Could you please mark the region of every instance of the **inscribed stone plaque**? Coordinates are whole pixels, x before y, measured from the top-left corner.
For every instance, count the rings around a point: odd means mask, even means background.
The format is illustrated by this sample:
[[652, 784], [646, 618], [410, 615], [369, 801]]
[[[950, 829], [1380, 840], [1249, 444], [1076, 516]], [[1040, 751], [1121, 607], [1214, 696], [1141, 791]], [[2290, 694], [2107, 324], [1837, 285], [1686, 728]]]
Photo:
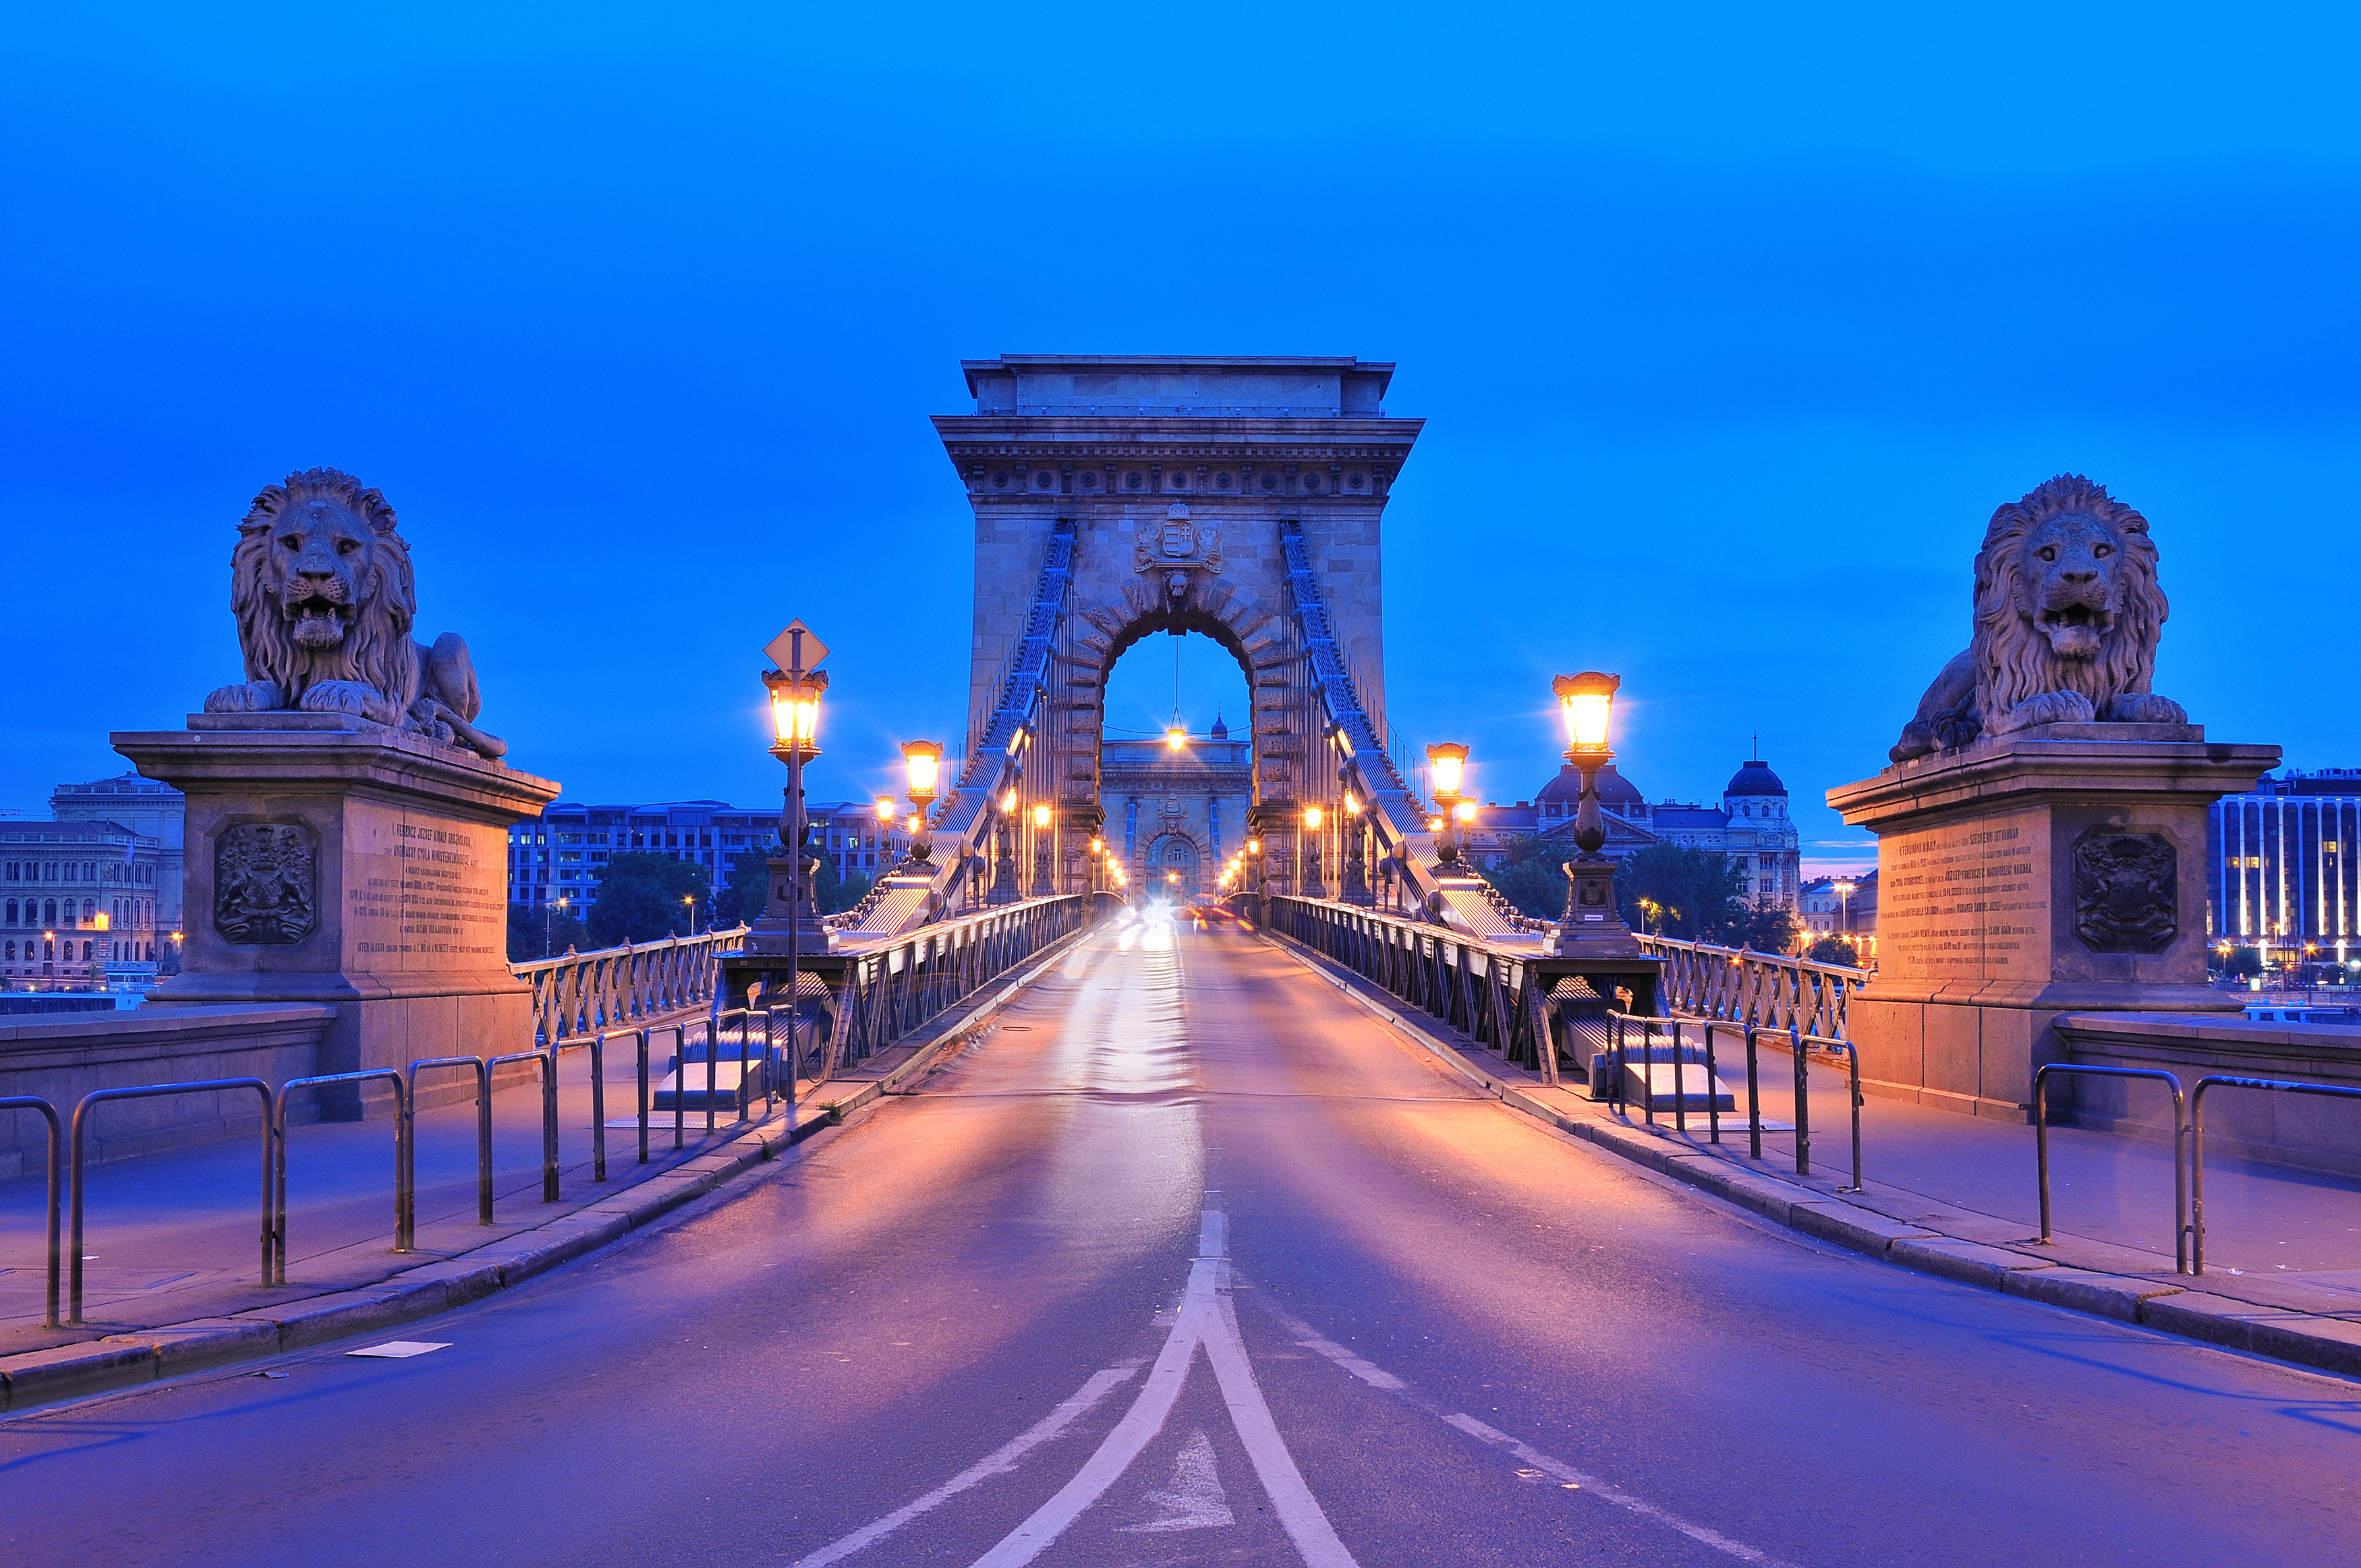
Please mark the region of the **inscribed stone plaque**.
[[2173, 845], [2161, 834], [2094, 831], [2082, 836], [2074, 849], [2075, 931], [2085, 946], [2098, 953], [2160, 953], [2178, 934], [2177, 855]]
[[315, 928], [318, 916], [316, 836], [309, 826], [300, 821], [237, 824], [224, 829], [215, 841], [214, 921], [218, 935], [231, 943], [249, 945], [286, 945], [300, 941]]
[[393, 812], [354, 803], [348, 829], [352, 841], [346, 887], [346, 923], [353, 965], [359, 969], [422, 974], [505, 966], [504, 832], [502, 828], [420, 811]]
[[1885, 836], [1882, 842], [1877, 919], [1883, 968], [1891, 973], [1937, 981], [2004, 980], [2042, 981], [2049, 976], [2048, 898], [2040, 872], [2044, 828], [2039, 814], [2009, 814]]

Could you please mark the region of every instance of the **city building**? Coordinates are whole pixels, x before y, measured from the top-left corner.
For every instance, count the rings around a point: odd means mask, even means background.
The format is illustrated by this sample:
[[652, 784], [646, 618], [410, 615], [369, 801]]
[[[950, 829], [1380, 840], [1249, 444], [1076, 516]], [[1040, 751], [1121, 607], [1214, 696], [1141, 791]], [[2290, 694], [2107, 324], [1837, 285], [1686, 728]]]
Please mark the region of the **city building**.
[[1865, 959], [1874, 956], [1877, 927], [1878, 873], [1874, 870], [1857, 877], [1818, 877], [1804, 885], [1800, 915], [1808, 938], [1815, 940], [1828, 935], [1851, 936]]
[[157, 839], [106, 821], [0, 822], [0, 981], [11, 988], [52, 989], [151, 980], [171, 933], [159, 925], [159, 889], [162, 858]]
[[2252, 792], [2221, 798], [2209, 808], [2207, 832], [2207, 916], [2209, 935], [2235, 946], [2315, 948], [2319, 957], [2345, 963], [2349, 949], [2361, 943], [2356, 917], [2361, 916], [2361, 884], [2357, 886], [2354, 846], [2361, 832], [2361, 769], [2340, 768], [2266, 775]]
[[152, 840], [156, 846], [155, 926], [165, 932], [183, 931], [183, 848], [185, 797], [180, 790], [130, 771], [106, 779], [56, 787], [50, 796], [51, 817], [58, 822], [104, 822], [126, 828], [136, 836]]
[[[586, 912], [613, 855], [636, 852], [661, 854], [700, 865], [714, 889], [725, 885], [736, 857], [776, 841], [779, 817], [777, 807], [742, 808], [709, 799], [632, 806], [601, 806], [561, 801], [551, 804], [539, 820], [517, 823], [510, 829], [509, 900], [511, 905], [537, 909], [560, 901], [577, 913]], [[907, 849], [906, 815], [882, 831], [872, 802], [810, 803], [806, 808], [815, 850], [827, 856], [840, 876], [874, 875]], [[698, 927], [703, 928], [710, 912], [698, 912]]]
[[[1788, 793], [1777, 775], [1760, 758], [1746, 761], [1728, 783], [1719, 807], [1665, 800], [1653, 805], [1611, 762], [1599, 770], [1598, 783], [1606, 854], [1620, 861], [1654, 843], [1723, 852], [1740, 875], [1740, 895], [1750, 904], [1795, 906], [1801, 887], [1799, 838], [1788, 810]], [[1469, 852], [1479, 865], [1497, 864], [1516, 837], [1571, 833], [1578, 809], [1581, 777], [1570, 762], [1543, 786], [1532, 802], [1484, 806], [1469, 836]]]
[[[1246, 842], [1248, 808], [1253, 800], [1254, 773], [1250, 742], [1234, 740], [1219, 714], [1208, 730], [1175, 749], [1167, 739], [1102, 740], [1100, 801], [1105, 814], [1103, 833], [1119, 855], [1131, 886], [1151, 894], [1161, 889], [1180, 901], [1209, 895], [1224, 862]], [[1274, 885], [1292, 885], [1292, 879], [1279, 880], [1274, 867]]]

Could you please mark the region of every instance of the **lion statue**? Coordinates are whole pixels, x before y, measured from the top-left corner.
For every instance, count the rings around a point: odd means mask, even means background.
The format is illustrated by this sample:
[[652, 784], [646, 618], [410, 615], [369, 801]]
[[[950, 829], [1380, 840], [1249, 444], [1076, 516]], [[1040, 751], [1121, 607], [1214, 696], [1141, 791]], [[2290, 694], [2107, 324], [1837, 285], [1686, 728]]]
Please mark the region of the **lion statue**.
[[1994, 512], [1975, 563], [1972, 641], [1937, 677], [1889, 756], [1895, 763], [2034, 726], [2060, 722], [2188, 723], [2181, 705], [2149, 692], [2157, 647], [2169, 606], [2155, 576], [2157, 554], [2145, 518], [2081, 476], [2063, 474]]
[[379, 491], [334, 468], [313, 468], [260, 491], [242, 522], [232, 561], [232, 598], [247, 680], [210, 693], [203, 708], [213, 713], [295, 710], [349, 714], [499, 758], [506, 743], [473, 727], [481, 704], [467, 644], [455, 633], [445, 633], [430, 648], [411, 639], [416, 605], [412, 565], [392, 510]]

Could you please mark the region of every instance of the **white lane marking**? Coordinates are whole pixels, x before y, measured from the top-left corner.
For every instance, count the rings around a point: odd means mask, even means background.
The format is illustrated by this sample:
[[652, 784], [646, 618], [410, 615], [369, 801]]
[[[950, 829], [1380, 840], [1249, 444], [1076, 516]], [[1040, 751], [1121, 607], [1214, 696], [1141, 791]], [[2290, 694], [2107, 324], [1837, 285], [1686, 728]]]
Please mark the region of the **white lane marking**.
[[1590, 1496], [1653, 1520], [1738, 1560], [1772, 1568], [1794, 1568], [1781, 1559], [1686, 1519], [1539, 1451], [1464, 1412], [1451, 1411], [1404, 1380], [1366, 1361], [1257, 1293], [1259, 1306], [1303, 1347], [1319, 1354], [1370, 1386], [1388, 1391], [1466, 1435], [1500, 1449]]
[[974, 1563], [974, 1568], [1020, 1568], [1042, 1552], [1117, 1479], [1161, 1428], [1176, 1400], [1196, 1345], [1219, 1268], [1219, 1259], [1204, 1258], [1194, 1262], [1175, 1323], [1136, 1402], [1079, 1472], [1070, 1482]]
[[1213, 1450], [1208, 1434], [1201, 1429], [1195, 1431], [1176, 1460], [1173, 1474], [1165, 1489], [1148, 1493], [1146, 1501], [1166, 1511], [1164, 1516], [1148, 1522], [1122, 1527], [1124, 1533], [1173, 1532], [1230, 1526], [1235, 1522], [1218, 1478]]
[[973, 1564], [973, 1568], [1021, 1568], [1045, 1550], [1123, 1474], [1166, 1422], [1199, 1344], [1204, 1346], [1233, 1421], [1273, 1508], [1309, 1568], [1359, 1568], [1336, 1536], [1289, 1454], [1252, 1375], [1232, 1310], [1215, 1292], [1225, 1263], [1226, 1221], [1215, 1204], [1220, 1193], [1208, 1190], [1201, 1212], [1200, 1249], [1171, 1331], [1135, 1404], [1076, 1476]]
[[1101, 1402], [1111, 1391], [1135, 1375], [1140, 1364], [1133, 1361], [1100, 1371], [1032, 1428], [967, 1469], [907, 1505], [796, 1561], [791, 1568], [823, 1568], [867, 1547], [955, 1496], [992, 1477], [1011, 1472], [1028, 1453], [1061, 1434], [1073, 1421]]
[[1236, 1431], [1280, 1521], [1308, 1568], [1358, 1568], [1336, 1535], [1289, 1453], [1252, 1374], [1228, 1298], [1218, 1298], [1212, 1318], [1218, 1332], [1206, 1334], [1204, 1343]]

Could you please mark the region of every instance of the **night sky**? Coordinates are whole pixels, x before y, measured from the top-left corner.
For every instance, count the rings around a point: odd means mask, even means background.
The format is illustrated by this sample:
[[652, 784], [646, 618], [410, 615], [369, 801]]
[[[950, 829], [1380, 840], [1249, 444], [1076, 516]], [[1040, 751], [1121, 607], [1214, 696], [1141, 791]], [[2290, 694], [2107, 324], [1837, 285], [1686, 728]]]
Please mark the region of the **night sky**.
[[[241, 673], [226, 596], [234, 526], [255, 490], [301, 466], [344, 466], [390, 498], [417, 561], [422, 632], [466, 634], [511, 761], [587, 799], [776, 801], [781, 770], [764, 751], [760, 647], [798, 613], [835, 647], [818, 797], [885, 788], [900, 739], [959, 740], [967, 685], [971, 514], [927, 416], [966, 409], [957, 361], [1010, 352], [1352, 355], [1400, 364], [1387, 409], [1430, 422], [1386, 515], [1391, 719], [1409, 738], [1469, 741], [1476, 793], [1525, 798], [1555, 768], [1549, 677], [1588, 666], [1622, 673], [1622, 767], [1653, 797], [1714, 798], [1755, 734], [1798, 800], [1808, 865], [1866, 864], [1819, 792], [1876, 770], [1927, 680], [1967, 641], [1969, 566], [1991, 510], [2062, 469], [2084, 471], [2150, 517], [2172, 606], [2156, 681], [2218, 740], [2280, 743], [2295, 766], [2361, 765], [2345, 693], [2361, 465], [2356, 433], [2361, 169], [2355, 31], [2329, 9], [2063, 7], [1685, 7], [1659, 27], [1562, 8], [1188, 6], [1184, 8], [842, 7], [868, 22], [781, 20], [778, 7], [387, 8], [378, 22], [322, 24], [313, 10], [16, 8], [0, 48], [5, 677], [0, 681], [0, 806], [39, 812], [53, 784], [120, 772], [107, 730], [170, 726]], [[1171, 708], [1171, 641], [1148, 639], [1120, 670], [1110, 723], [1149, 729]], [[1180, 706], [1193, 728], [1244, 697], [1234, 666], [1191, 639]]]

